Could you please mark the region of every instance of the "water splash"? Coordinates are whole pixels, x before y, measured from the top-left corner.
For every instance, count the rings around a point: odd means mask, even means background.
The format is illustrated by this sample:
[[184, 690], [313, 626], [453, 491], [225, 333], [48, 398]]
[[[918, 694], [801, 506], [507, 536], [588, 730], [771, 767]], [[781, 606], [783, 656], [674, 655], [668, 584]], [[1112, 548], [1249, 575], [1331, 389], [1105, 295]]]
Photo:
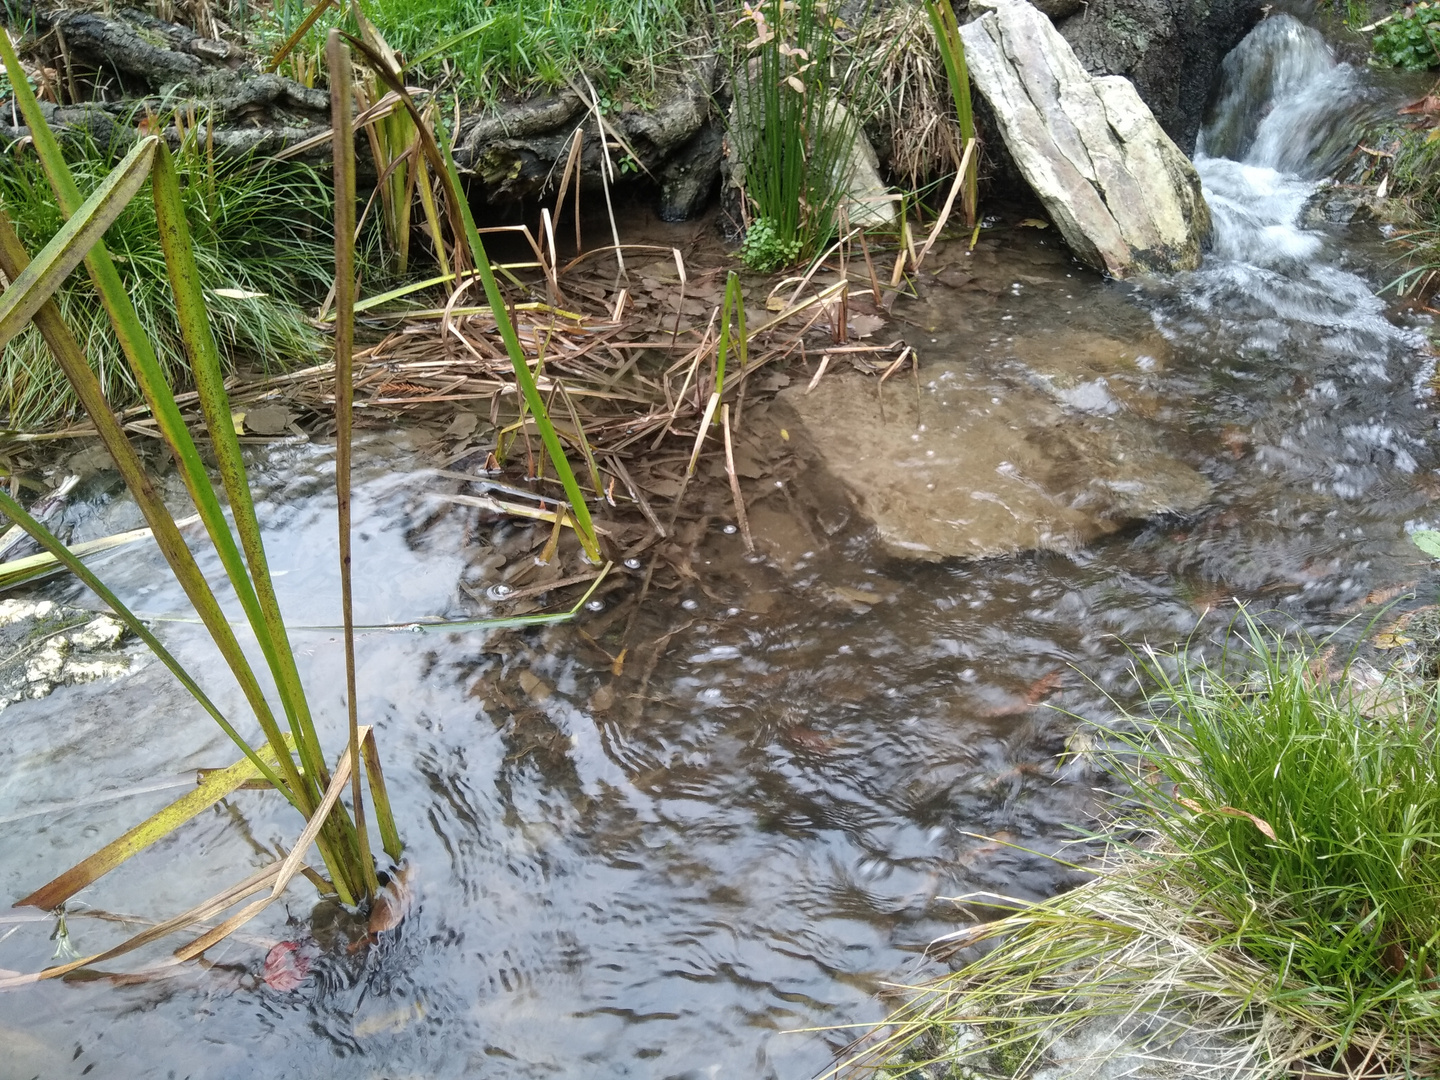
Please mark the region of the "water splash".
[[[1320, 33], [1287, 14], [1263, 20], [1223, 61], [1220, 84], [1194, 157], [1215, 225], [1209, 252], [1198, 272], [1177, 276], [1151, 290], [1156, 324], [1172, 341], [1201, 346], [1214, 357], [1218, 377], [1270, 381], [1277, 395], [1267, 415], [1257, 420], [1257, 457], [1292, 479], [1345, 498], [1359, 498], [1376, 489], [1390, 470], [1414, 461], [1401, 429], [1415, 426], [1407, 416], [1424, 405], [1415, 399], [1393, 401], [1379, 425], [1389, 434], [1379, 442], [1335, 417], [1373, 408], [1374, 387], [1414, 384], [1419, 335], [1393, 322], [1371, 282], [1351, 270], [1339, 236], [1324, 221], [1325, 180], [1387, 103], [1387, 94], [1357, 69], [1338, 61]], [[1325, 398], [1281, 394], [1281, 382], [1326, 387]]]
[[1262, 21], [1222, 62], [1221, 84], [1200, 139], [1199, 155], [1236, 160], [1310, 178], [1319, 178], [1332, 171], [1353, 146], [1379, 108], [1376, 92], [1349, 64], [1338, 63], [1321, 33], [1284, 13]]

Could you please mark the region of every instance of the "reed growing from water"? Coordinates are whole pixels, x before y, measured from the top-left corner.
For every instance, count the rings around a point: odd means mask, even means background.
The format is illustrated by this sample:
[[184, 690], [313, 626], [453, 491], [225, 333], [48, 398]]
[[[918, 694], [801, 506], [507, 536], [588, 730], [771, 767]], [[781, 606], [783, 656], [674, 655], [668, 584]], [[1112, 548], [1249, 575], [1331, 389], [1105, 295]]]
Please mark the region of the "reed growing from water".
[[[376, 894], [378, 882], [366, 835], [358, 779], [362, 766], [368, 775], [385, 848], [394, 860], [401, 854], [370, 733], [351, 724], [350, 747], [332, 773], [320, 742], [274, 589], [228, 398], [202, 277], [197, 267], [177, 168], [163, 141], [144, 136], [94, 193], [82, 200], [78, 185], [29, 88], [20, 85], [20, 64], [8, 40], [0, 34], [0, 55], [17, 86], [17, 99], [57, 203], [67, 220], [32, 262], [5, 214], [0, 211], [0, 265], [11, 284], [0, 297], [0, 342], [7, 342], [32, 318], [118, 469], [168, 563], [241, 690], [264, 742], [252, 748], [235, 720], [225, 717], [131, 613], [38, 523], [7, 497], [2, 503], [12, 518], [84, 579], [159, 656], [239, 747], [245, 759], [201, 797], [188, 796], [21, 901], [49, 910], [168, 832], [250, 776], [264, 777], [307, 821], [294, 852], [270, 875], [271, 892], [176, 954], [195, 956], [273, 901], [299, 869], [312, 842], [318, 847], [329, 877], [315, 880], [347, 904], [363, 904]], [[281, 708], [276, 712], [213, 590], [129, 441], [104, 389], [52, 298], [83, 260], [137, 383], [147, 402], [263, 654]], [[178, 409], [169, 380], [101, 236], [149, 183], [173, 317], [194, 378], [220, 485], [215, 484]], [[352, 273], [352, 193], [343, 196], [335, 237], [337, 270]], [[350, 810], [340, 799], [342, 785], [355, 779]], [[338, 478], [341, 503], [348, 501], [348, 475]]]
[[973, 228], [977, 223], [978, 205], [978, 155], [975, 151], [976, 132], [971, 97], [971, 90], [963, 42], [950, 0], [925, 0], [925, 7], [934, 31], [936, 44], [944, 62], [964, 150], [959, 164], [962, 216], [967, 227]]
[[829, 244], [837, 229], [839, 206], [849, 185], [848, 156], [859, 126], [854, 116], [838, 99], [831, 63], [835, 47], [835, 19], [826, 0], [768, 0], [747, 12], [739, 25], [748, 36], [735, 80], [730, 140], [741, 167], [739, 181], [752, 210], [741, 255], [750, 268], [764, 273], [813, 259]]

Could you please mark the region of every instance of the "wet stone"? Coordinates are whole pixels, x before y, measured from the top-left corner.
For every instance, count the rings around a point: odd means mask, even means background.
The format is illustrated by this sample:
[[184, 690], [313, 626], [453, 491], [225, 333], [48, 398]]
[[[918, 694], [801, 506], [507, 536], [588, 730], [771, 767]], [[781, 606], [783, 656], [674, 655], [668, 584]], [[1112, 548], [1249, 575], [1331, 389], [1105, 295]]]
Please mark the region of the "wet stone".
[[1074, 551], [1139, 519], [1196, 510], [1210, 500], [1212, 485], [1193, 468], [1167, 453], [1144, 422], [1118, 408], [1085, 410], [1030, 378], [998, 387], [991, 381], [967, 382], [962, 372], [943, 372], [918, 397], [913, 389], [886, 388], [882, 407], [875, 380], [850, 375], [824, 379], [808, 396], [800, 388], [783, 392], [778, 401], [829, 473], [840, 479], [892, 555], [927, 560], [1005, 556], [1028, 550]]
[[60, 686], [118, 677], [131, 671], [131, 659], [120, 651], [126, 632], [123, 623], [111, 616], [42, 600], [8, 599], [0, 603], [0, 710], [20, 700], [44, 698]]

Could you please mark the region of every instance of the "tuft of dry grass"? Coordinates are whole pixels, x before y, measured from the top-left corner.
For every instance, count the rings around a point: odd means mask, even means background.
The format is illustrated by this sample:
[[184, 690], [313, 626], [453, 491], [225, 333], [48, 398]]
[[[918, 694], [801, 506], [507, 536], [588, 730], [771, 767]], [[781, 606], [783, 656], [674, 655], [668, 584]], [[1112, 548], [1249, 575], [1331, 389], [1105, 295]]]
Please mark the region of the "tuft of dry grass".
[[904, 0], [862, 21], [844, 47], [846, 62], [842, 83], [857, 115], [866, 118], [867, 128], [890, 146], [889, 168], [896, 179], [904, 179], [912, 190], [938, 178], [958, 171], [963, 152], [957, 129], [946, 73], [929, 20], [921, 4]]

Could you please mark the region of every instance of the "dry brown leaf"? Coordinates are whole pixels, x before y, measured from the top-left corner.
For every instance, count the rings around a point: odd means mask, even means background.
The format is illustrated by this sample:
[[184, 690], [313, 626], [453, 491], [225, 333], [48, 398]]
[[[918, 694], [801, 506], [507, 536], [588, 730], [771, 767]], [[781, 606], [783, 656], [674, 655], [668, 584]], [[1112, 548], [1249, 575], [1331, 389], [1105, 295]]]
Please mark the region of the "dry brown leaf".
[[1228, 806], [1218, 807], [1207, 810], [1196, 801], [1184, 798], [1177, 798], [1176, 802], [1195, 813], [1200, 814], [1208, 812], [1249, 820], [1262, 833], [1273, 841], [1278, 839], [1273, 827], [1265, 820], [1251, 813]]
[[1059, 690], [1063, 682], [1064, 674], [1062, 670], [1056, 669], [1036, 680], [1028, 689], [1025, 696], [1027, 703], [1034, 705], [1051, 696]]
[[850, 318], [849, 325], [852, 333], [859, 338], [866, 338], [871, 336], [885, 325], [885, 320], [878, 315], [858, 314]]
[[373, 936], [397, 928], [413, 907], [414, 897], [410, 882], [411, 870], [407, 865], [391, 873], [389, 881], [375, 897], [372, 903], [367, 925], [368, 933]]
[[681, 489], [681, 481], [666, 477], [653, 476], [639, 481], [639, 485], [648, 492], [663, 498], [673, 498], [678, 495]]
[[529, 671], [522, 671], [517, 679], [527, 695], [537, 704], [542, 703], [551, 696], [552, 690], [545, 682]]
[[457, 412], [452, 420], [443, 433], [448, 436], [462, 439], [472, 434], [477, 428], [479, 424], [479, 419], [473, 412]]

